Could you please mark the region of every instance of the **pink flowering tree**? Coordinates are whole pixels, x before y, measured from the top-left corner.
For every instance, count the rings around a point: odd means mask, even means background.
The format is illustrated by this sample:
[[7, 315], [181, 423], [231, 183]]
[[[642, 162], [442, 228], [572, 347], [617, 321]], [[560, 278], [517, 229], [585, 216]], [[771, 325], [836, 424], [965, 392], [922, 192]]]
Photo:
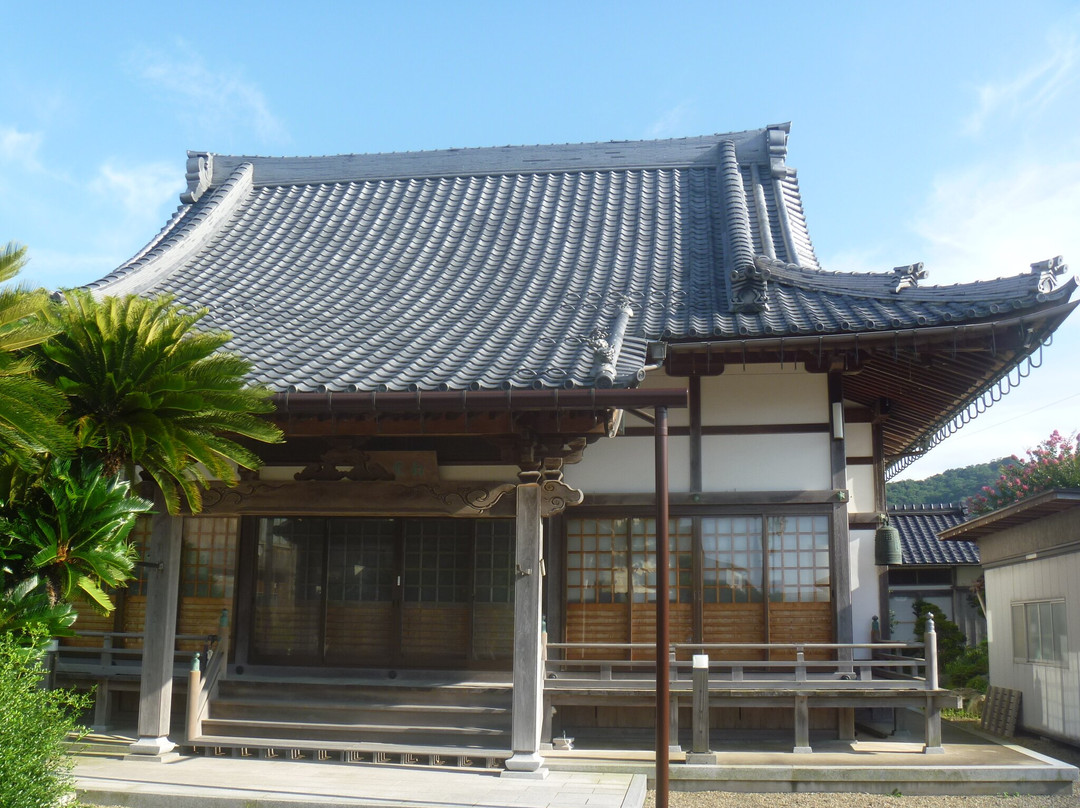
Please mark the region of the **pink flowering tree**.
[[982, 487], [982, 493], [970, 500], [970, 511], [975, 514], [987, 513], [1041, 492], [1059, 488], [1080, 488], [1080, 456], [1077, 452], [1075, 435], [1065, 438], [1056, 429], [1049, 438], [1033, 449], [1028, 450], [1026, 460], [1013, 455], [1014, 464], [1002, 467], [1002, 473], [995, 485]]

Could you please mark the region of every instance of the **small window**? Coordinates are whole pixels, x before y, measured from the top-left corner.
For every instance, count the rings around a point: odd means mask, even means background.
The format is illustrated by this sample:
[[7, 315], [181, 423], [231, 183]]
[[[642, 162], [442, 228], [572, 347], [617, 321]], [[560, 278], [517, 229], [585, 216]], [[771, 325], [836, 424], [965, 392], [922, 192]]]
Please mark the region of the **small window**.
[[1048, 600], [1012, 604], [1012, 616], [1013, 653], [1015, 661], [1030, 662], [1044, 662], [1062, 664], [1066, 663], [1067, 647], [1065, 600]]

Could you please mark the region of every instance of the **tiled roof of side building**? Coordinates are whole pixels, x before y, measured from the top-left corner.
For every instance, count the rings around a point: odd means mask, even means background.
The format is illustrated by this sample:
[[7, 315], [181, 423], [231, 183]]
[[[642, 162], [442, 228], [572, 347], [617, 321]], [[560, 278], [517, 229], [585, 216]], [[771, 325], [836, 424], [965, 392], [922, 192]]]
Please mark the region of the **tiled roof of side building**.
[[942, 541], [936, 536], [942, 531], [962, 523], [968, 518], [963, 506], [951, 504], [917, 505], [889, 506], [888, 513], [890, 524], [897, 528], [900, 537], [903, 565], [935, 565], [980, 564], [980, 558], [977, 543], [969, 541]]
[[336, 157], [276, 158], [190, 153], [183, 204], [164, 229], [143, 251], [90, 288], [102, 294], [173, 294], [183, 304], [208, 307], [207, 324], [233, 332], [232, 347], [254, 363], [253, 381], [280, 391], [440, 390], [635, 386], [643, 375], [648, 340], [719, 340], [772, 336], [841, 334], [966, 322], [1069, 297], [1074, 282], [1055, 287], [1056, 265], [1005, 280], [938, 289], [921, 285], [921, 266], [874, 274], [826, 273], [818, 265], [806, 225], [795, 172], [786, 165], [787, 125], [743, 132], [673, 140], [472, 149]]

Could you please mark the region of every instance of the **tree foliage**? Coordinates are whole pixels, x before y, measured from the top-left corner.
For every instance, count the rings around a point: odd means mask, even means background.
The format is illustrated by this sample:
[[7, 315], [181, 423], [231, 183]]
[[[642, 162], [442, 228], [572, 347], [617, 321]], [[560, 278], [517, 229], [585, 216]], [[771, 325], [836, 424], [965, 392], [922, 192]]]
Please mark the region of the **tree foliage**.
[[150, 474], [161, 489], [169, 512], [179, 512], [181, 491], [193, 513], [201, 510], [201, 491], [213, 477], [234, 485], [237, 480], [235, 467], [258, 468], [259, 457], [229, 436], [240, 436], [266, 442], [280, 441], [281, 432], [256, 414], [272, 410], [267, 391], [246, 386], [245, 377], [251, 367], [244, 359], [220, 350], [231, 339], [228, 333], [196, 330], [206, 311], [185, 312], [168, 297], [149, 299], [134, 297], [96, 299], [84, 290], [67, 291], [64, 302], [48, 310], [48, 320], [58, 333], [38, 348], [43, 358], [41, 376], [67, 396], [71, 424], [81, 451], [99, 458], [107, 475], [138, 466]]
[[996, 482], [981, 489], [981, 493], [973, 497], [970, 503], [971, 512], [978, 514], [986, 513], [1011, 504], [1044, 491], [1060, 488], [1080, 488], [1080, 457], [1076, 449], [1076, 436], [1064, 437], [1056, 429], [1048, 439], [1026, 452], [1026, 458], [1022, 459], [1014, 455], [1012, 464], [1004, 466]]
[[957, 503], [963, 502], [976, 495], [986, 486], [997, 480], [1002, 472], [1002, 468], [1014, 462], [1012, 458], [1003, 459], [948, 470], [921, 480], [906, 480], [891, 482], [886, 485], [887, 500], [890, 505], [907, 505]]
[[10, 507], [8, 516], [0, 515], [0, 533], [6, 535], [21, 557], [11, 560], [20, 566], [24, 575], [41, 576], [50, 606], [83, 595], [107, 613], [114, 605], [103, 587], [117, 587], [131, 577], [135, 558], [127, 539], [138, 516], [149, 511], [152, 503], [130, 494], [127, 481], [103, 475], [100, 465], [53, 461], [51, 473], [43, 477], [34, 495]]
[[[35, 373], [35, 361], [23, 351], [48, 339], [56, 331], [40, 316], [48, 304], [48, 295], [42, 290], [30, 291], [21, 286], [0, 287], [0, 450], [6, 463], [17, 463], [24, 467], [32, 465], [44, 455], [67, 455], [73, 448], [72, 435], [58, 422], [66, 406], [65, 399], [55, 387], [41, 380]], [[26, 248], [9, 243], [0, 250], [0, 283], [6, 283], [14, 277], [25, 263]]]
[[[271, 409], [267, 392], [246, 386], [247, 362], [222, 350], [230, 335], [200, 327], [205, 311], [185, 311], [168, 298], [94, 298], [88, 291], [70, 291], [54, 301], [45, 291], [9, 286], [0, 289], [0, 631], [31, 648], [41, 636], [70, 634], [75, 615], [72, 599], [87, 600], [107, 612], [113, 606], [106, 590], [123, 584], [131, 575], [134, 558], [126, 540], [135, 520], [150, 504], [129, 493], [139, 467], [157, 482], [169, 511], [179, 512], [181, 493], [192, 512], [201, 510], [200, 488], [213, 479], [236, 483], [236, 467], [258, 468], [259, 458], [238, 440], [280, 441], [281, 431], [258, 416]], [[11, 280], [25, 261], [26, 249], [10, 244], [0, 250], [0, 283]]]

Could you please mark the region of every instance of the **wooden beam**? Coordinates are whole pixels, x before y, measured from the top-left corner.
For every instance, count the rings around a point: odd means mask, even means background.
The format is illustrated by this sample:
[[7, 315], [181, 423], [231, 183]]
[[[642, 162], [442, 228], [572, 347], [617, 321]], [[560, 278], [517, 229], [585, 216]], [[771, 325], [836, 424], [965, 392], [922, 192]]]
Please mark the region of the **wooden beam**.
[[328, 481], [245, 481], [232, 488], [216, 482], [203, 495], [203, 516], [335, 516], [479, 516], [510, 517], [514, 515], [513, 497], [514, 483], [500, 481], [411, 485], [397, 482], [359, 482], [346, 480]]
[[[688, 509], [694, 506], [732, 506], [755, 505], [763, 506], [778, 505], [815, 505], [836, 503], [842, 492], [835, 490], [811, 490], [807, 491], [742, 491], [732, 492], [670, 493], [670, 506]], [[648, 493], [634, 494], [590, 494], [584, 504], [574, 509], [578, 513], [594, 508], [640, 507], [645, 508], [653, 507], [655, 502], [654, 494]]]

